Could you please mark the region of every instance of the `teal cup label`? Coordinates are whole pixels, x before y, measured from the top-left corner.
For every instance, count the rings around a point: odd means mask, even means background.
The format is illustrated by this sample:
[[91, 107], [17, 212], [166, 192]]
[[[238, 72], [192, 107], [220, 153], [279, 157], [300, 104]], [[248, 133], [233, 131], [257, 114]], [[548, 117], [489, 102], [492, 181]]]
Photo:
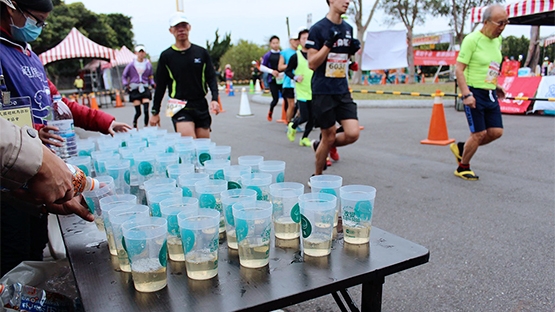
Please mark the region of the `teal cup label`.
[[199, 197], [199, 204], [200, 208], [209, 208], [213, 209], [217, 208], [217, 202], [215, 196], [211, 194], [201, 194]]
[[301, 227], [303, 238], [306, 238], [310, 236], [312, 232], [312, 227], [310, 221], [305, 216], [301, 214]]
[[225, 179], [224, 174], [224, 173], [223, 169], [216, 171], [214, 175], [214, 179], [219, 180], [223, 180]]
[[203, 166], [206, 161], [211, 159], [211, 157], [209, 153], [204, 152], [199, 155], [199, 163]]
[[285, 173], [281, 172], [277, 175], [276, 180], [276, 182], [279, 183], [284, 182], [284, 174]]
[[160, 250], [159, 255], [159, 261], [162, 266], [165, 267], [167, 266], [167, 240], [164, 240], [164, 241]]
[[195, 243], [195, 235], [193, 231], [188, 229], [185, 229], [181, 231], [181, 235], [182, 243], [185, 253], [186, 253], [190, 252], [193, 248]]
[[298, 203], [296, 203], [292, 208], [290, 214], [290, 215], [292, 219], [295, 223], [299, 223], [301, 222], [301, 218], [300, 207]]
[[228, 190], [233, 189], [240, 189], [242, 188], [240, 184], [236, 182], [232, 181], [228, 181]]
[[167, 226], [168, 224], [168, 233], [175, 236], [179, 236], [180, 234], [178, 222], [177, 215], [169, 215], [167, 219], [168, 221]]
[[84, 165], [78, 165], [77, 167], [83, 171], [86, 176], [89, 176], [90, 174], [88, 168]]
[[360, 201], [355, 204], [354, 211], [354, 213], [357, 218], [362, 221], [370, 221], [372, 216], [372, 205], [370, 201]]
[[236, 236], [237, 242], [239, 242], [246, 238], [248, 233], [248, 224], [246, 220], [241, 219], [237, 219], [235, 223], [236, 223]]
[[182, 196], [185, 197], [193, 197], [193, 193], [192, 192], [189, 188], [185, 187], [182, 187]]
[[144, 162], [140, 162], [138, 166], [138, 172], [143, 176], [147, 176], [153, 173], [153, 166], [149, 162], [143, 161]]
[[232, 210], [232, 205], [227, 205], [225, 208], [225, 216], [227, 224], [231, 226], [235, 226], [235, 222]]

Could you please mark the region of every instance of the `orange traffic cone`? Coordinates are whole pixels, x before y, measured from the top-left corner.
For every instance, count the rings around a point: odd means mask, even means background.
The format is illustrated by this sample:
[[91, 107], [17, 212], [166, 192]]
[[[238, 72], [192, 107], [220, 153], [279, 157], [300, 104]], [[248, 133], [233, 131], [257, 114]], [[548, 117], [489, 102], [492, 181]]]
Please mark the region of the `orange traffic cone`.
[[439, 83], [439, 79], [437, 75], [434, 79], [434, 83]]
[[285, 108], [286, 104], [286, 100], [287, 99], [283, 98], [282, 110], [281, 119], [280, 119], [275, 122], [287, 124], [286, 116], [286, 112]]
[[385, 74], [383, 74], [381, 80], [380, 84], [383, 85], [387, 84], [386, 83], [386, 79]]
[[394, 84], [398, 85], [399, 84], [399, 80], [397, 75], [396, 73]]
[[369, 85], [370, 75], [367, 76], [365, 80], [364, 78], [365, 78], [363, 74], [363, 83], [366, 87], [367, 86]]
[[456, 140], [449, 137], [446, 122], [442, 100], [441, 91], [438, 90], [434, 99], [434, 103], [430, 123], [428, 137], [427, 139], [421, 141], [421, 144], [442, 145], [447, 145], [454, 142]]
[[119, 90], [116, 90], [116, 107], [124, 107], [122, 102]]
[[425, 77], [426, 76], [422, 75], [421, 83], [423, 83], [424, 85], [425, 81]]
[[94, 93], [91, 93], [90, 103], [90, 108], [94, 110], [98, 110], [99, 109], [98, 104], [96, 100], [95, 95]]

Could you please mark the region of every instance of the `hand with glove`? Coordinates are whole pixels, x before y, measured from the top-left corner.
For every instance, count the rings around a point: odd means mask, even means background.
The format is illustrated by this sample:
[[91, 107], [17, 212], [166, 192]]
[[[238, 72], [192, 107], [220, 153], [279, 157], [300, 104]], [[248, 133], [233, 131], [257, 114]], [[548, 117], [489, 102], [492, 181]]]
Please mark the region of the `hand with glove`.
[[351, 62], [349, 66], [349, 69], [353, 71], [358, 71], [359, 67], [358, 63], [356, 62]]
[[329, 39], [327, 39], [324, 43], [324, 45], [331, 49], [339, 38], [342, 36], [342, 32], [334, 26], [330, 30], [330, 34]]
[[349, 53], [350, 55], [354, 55], [361, 47], [361, 42], [357, 39], [352, 39], [350, 43], [350, 48]]

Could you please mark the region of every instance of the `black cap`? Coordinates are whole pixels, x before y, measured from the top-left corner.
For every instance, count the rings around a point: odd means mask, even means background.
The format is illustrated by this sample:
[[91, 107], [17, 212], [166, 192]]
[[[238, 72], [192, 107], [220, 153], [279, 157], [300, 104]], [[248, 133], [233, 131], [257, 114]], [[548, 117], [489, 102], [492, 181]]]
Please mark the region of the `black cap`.
[[53, 8], [53, 5], [51, 0], [14, 0], [15, 4], [21, 8], [23, 9], [39, 11], [40, 12], [51, 12]]

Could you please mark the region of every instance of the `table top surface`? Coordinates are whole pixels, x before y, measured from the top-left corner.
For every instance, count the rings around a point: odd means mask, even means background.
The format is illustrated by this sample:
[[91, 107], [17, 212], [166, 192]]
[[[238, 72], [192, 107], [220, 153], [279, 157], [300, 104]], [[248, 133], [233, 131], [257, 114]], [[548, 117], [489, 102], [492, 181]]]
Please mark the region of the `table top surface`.
[[370, 244], [358, 245], [345, 244], [340, 233], [333, 243], [331, 254], [325, 257], [302, 257], [298, 240], [272, 240], [268, 266], [257, 269], [250, 269], [240, 266], [237, 251], [228, 249], [224, 240], [219, 249], [218, 275], [210, 280], [202, 281], [191, 280], [187, 276], [184, 262], [168, 261], [168, 285], [162, 290], [151, 293], [140, 293], [134, 289], [131, 273], [120, 272], [117, 258], [110, 255], [104, 233], [99, 231], [93, 223], [88, 223], [75, 216], [59, 216], [60, 224], [79, 291], [86, 311], [172, 311], [177, 310], [206, 311], [256, 311], [277, 309], [360, 284], [379, 280], [388, 275], [426, 263], [429, 258], [429, 251], [424, 247], [375, 227], [371, 231]]

